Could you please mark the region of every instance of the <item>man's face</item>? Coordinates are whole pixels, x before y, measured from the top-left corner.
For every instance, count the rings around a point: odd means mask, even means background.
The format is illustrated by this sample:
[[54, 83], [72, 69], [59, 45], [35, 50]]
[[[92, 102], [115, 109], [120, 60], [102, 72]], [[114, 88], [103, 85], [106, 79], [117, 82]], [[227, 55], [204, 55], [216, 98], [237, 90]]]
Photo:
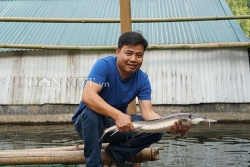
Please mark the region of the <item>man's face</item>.
[[136, 71], [141, 67], [143, 61], [144, 49], [143, 45], [139, 44], [137, 45], [124, 45], [121, 49], [121, 51], [118, 47], [116, 50], [117, 60], [117, 67], [120, 74], [123, 79], [127, 79], [128, 78]]

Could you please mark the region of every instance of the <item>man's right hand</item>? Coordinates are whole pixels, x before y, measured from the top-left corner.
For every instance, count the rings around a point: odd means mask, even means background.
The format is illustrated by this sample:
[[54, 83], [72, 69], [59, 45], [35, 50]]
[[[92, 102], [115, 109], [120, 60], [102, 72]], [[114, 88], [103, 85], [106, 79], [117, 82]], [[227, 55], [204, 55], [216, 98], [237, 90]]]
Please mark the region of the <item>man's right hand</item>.
[[117, 127], [120, 133], [121, 132], [129, 132], [134, 131], [134, 127], [131, 121], [131, 116], [123, 113], [121, 113], [115, 121]]

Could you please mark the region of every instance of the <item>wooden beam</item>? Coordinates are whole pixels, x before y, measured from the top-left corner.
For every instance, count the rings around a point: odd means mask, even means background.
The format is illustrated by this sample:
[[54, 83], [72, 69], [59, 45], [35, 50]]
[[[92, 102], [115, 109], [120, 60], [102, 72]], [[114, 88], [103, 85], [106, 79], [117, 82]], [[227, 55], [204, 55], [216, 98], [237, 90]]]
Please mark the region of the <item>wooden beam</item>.
[[[131, 13], [131, 5], [130, 0], [120, 0], [120, 22], [121, 30], [121, 34], [125, 32], [132, 31]], [[127, 110], [128, 114], [135, 114], [136, 112], [136, 100], [134, 99], [128, 106]]]
[[[0, 166], [3, 165], [25, 165], [46, 164], [85, 164], [86, 160], [83, 154], [83, 150], [84, 146], [80, 146], [72, 147], [67, 147], [47, 149], [41, 148], [42, 149], [37, 149], [31, 150], [33, 149], [25, 150], [2, 150], [0, 153]], [[159, 159], [159, 151], [163, 149], [162, 147], [156, 147], [158, 148], [149, 147], [151, 148], [146, 148], [140, 152], [134, 157], [129, 161], [137, 163], [139, 162], [150, 161], [155, 161]], [[112, 162], [113, 160], [106, 154], [104, 150], [102, 150], [102, 158], [103, 162]]]

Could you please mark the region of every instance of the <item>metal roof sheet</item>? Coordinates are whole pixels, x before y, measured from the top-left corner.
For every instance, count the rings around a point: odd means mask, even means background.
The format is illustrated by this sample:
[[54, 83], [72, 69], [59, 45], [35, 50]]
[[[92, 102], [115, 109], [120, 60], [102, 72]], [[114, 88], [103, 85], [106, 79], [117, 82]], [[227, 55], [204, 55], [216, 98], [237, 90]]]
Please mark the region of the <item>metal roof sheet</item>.
[[[13, 22], [0, 22], [0, 43], [23, 44], [67, 45], [96, 46], [116, 45], [120, 32], [120, 23], [35, 23]], [[218, 21], [202, 21], [180, 22], [150, 23], [132, 23], [132, 30], [140, 30], [146, 38], [150, 44], [191, 44], [204, 43], [227, 42], [245, 42], [249, 40], [235, 20], [222, 20]], [[2, 0], [0, 3], [0, 17], [33, 17], [72, 18], [119, 18], [119, 1], [109, 0]], [[131, 8], [132, 18], [159, 18], [182, 17], [211, 16], [228, 16], [233, 14], [224, 0], [161, 0], [131, 0]], [[0, 51], [6, 51], [11, 49], [0, 49]]]

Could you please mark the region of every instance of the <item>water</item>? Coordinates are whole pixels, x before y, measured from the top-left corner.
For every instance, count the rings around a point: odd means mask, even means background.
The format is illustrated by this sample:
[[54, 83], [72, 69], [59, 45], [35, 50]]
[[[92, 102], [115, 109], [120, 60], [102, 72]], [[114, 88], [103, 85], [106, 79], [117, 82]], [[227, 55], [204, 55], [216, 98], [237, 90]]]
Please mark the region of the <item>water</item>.
[[[226, 166], [241, 167], [245, 166], [250, 167], [250, 132], [249, 134], [250, 124], [212, 124], [210, 128], [207, 126], [197, 126], [192, 128], [185, 139], [181, 139], [177, 136], [164, 136], [162, 140], [152, 145], [155, 147], [164, 147], [165, 149], [160, 152], [160, 160], [151, 162], [142, 163], [142, 166], [147, 167], [157, 166], [164, 167], [180, 167], [205, 166], [222, 167]], [[67, 125], [52, 125], [30, 126], [6, 125], [0, 125], [0, 150], [19, 149], [44, 148], [50, 147], [71, 146], [82, 144], [81, 140], [75, 132], [73, 125]]]
[[[213, 124], [210, 128], [207, 126], [198, 126], [191, 129], [189, 133], [185, 139], [174, 138], [166, 135], [160, 142], [155, 145], [160, 146], [162, 145], [166, 147], [165, 151], [160, 152], [161, 160], [156, 162], [158, 166], [174, 167], [178, 166], [189, 167], [193, 166], [212, 167], [223, 167], [228, 166], [237, 167], [235, 166], [241, 167], [246, 166], [250, 167], [250, 135], [249, 131], [250, 127], [250, 124]], [[144, 166], [150, 166], [154, 165], [150, 162]]]

